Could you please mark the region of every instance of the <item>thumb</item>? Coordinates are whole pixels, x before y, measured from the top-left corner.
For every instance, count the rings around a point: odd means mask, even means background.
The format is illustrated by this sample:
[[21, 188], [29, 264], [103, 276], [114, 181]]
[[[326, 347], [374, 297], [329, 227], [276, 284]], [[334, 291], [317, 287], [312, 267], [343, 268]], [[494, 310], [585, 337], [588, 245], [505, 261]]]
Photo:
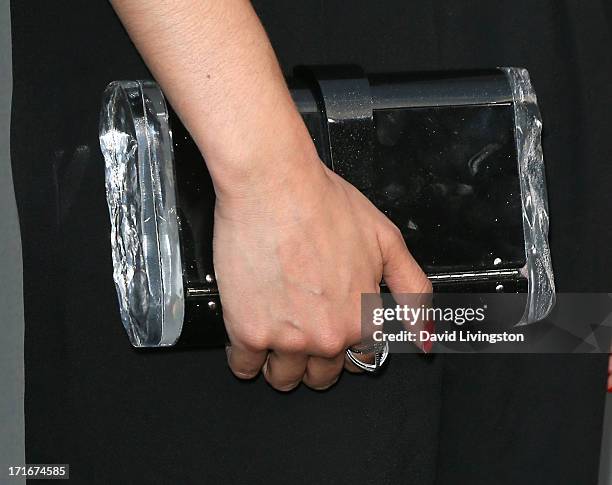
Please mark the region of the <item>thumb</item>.
[[410, 253], [406, 245], [403, 237], [400, 231], [397, 227], [393, 226], [391, 230], [381, 238], [381, 246], [383, 266], [383, 279], [391, 291], [394, 297], [398, 296], [403, 293], [422, 294], [429, 294], [433, 291], [431, 283], [416, 261]]
[[[398, 305], [416, 309], [430, 306], [432, 297], [432, 284], [410, 253], [399, 229], [394, 228], [381, 245], [383, 260], [383, 277], [392, 294], [393, 298]], [[431, 336], [435, 331], [435, 324], [433, 320], [429, 321], [426, 317], [420, 316], [417, 321], [405, 322], [405, 326], [417, 334], [416, 346], [428, 354], [432, 348]], [[423, 329], [430, 336], [424, 336]]]

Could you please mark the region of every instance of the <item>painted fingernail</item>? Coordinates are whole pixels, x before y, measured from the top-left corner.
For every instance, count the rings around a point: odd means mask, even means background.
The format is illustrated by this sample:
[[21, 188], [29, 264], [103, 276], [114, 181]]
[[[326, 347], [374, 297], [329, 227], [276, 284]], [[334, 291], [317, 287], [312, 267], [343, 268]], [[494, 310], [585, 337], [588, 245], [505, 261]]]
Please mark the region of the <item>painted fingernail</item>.
[[424, 330], [426, 331], [427, 335], [427, 339], [423, 344], [423, 351], [426, 353], [430, 353], [433, 347], [432, 335], [436, 334], [435, 333], [435, 324], [434, 322], [430, 320], [425, 325]]

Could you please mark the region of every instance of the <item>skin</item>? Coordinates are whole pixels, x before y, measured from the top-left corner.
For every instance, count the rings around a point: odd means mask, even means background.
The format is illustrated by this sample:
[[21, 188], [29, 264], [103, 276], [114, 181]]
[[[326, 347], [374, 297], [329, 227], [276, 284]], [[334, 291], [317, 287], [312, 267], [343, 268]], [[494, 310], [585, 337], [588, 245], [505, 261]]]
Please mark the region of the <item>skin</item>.
[[345, 349], [361, 342], [360, 294], [378, 292], [382, 277], [394, 293], [431, 293], [431, 284], [412, 257], [398, 229], [356, 189], [323, 165], [288, 91], [282, 72], [261, 24], [248, 0], [113, 0], [114, 7], [144, 59], [203, 154], [212, 177], [216, 195], [213, 256], [227, 332], [232, 345], [227, 349], [229, 367], [238, 378], [250, 379], [261, 371], [268, 382], [279, 391], [290, 391], [302, 382], [318, 391], [334, 385], [343, 369], [358, 370], [345, 360]]
[[[394, 293], [431, 293], [431, 284], [411, 256], [398, 229], [357, 190], [324, 166], [292, 101], [273, 50], [257, 16], [248, 0], [111, 0], [114, 7], [140, 53], [204, 155], [216, 192], [214, 243], [214, 262], [230, 344], [227, 350], [229, 367], [237, 377], [248, 379], [262, 371], [267, 381], [278, 390], [289, 391], [302, 382], [315, 389], [325, 389], [336, 382], [344, 366], [353, 372], [358, 370], [344, 359], [344, 349], [360, 342], [360, 294], [378, 292], [382, 276]], [[607, 386], [612, 392], [612, 357], [611, 353]]]

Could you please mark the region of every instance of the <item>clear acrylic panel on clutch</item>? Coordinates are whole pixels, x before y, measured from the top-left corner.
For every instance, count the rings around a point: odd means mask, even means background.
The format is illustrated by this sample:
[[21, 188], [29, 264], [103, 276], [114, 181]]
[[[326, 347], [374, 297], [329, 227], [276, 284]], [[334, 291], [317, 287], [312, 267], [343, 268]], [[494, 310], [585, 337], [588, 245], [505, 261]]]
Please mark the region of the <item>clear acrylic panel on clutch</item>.
[[172, 146], [166, 104], [159, 87], [154, 82], [118, 81], [110, 84], [104, 93], [100, 123], [100, 144], [105, 162], [107, 199], [111, 223], [111, 242], [115, 284], [119, 300], [122, 321], [132, 344], [137, 347], [174, 345], [180, 334], [183, 321], [184, 305], [180, 251], [175, 195]]

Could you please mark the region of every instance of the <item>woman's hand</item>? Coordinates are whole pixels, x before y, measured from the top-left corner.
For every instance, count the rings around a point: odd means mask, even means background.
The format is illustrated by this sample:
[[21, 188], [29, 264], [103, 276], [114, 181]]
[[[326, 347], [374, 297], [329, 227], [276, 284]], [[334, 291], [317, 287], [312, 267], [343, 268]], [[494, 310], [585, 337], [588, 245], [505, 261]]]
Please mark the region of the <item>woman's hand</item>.
[[328, 169], [317, 159], [302, 164], [275, 185], [262, 192], [258, 186], [236, 198], [230, 196], [218, 198], [215, 214], [214, 261], [227, 329], [231, 342], [228, 352], [229, 365], [236, 376], [247, 379], [256, 376], [261, 368], [267, 381], [277, 390], [288, 391], [302, 382], [315, 389], [325, 389], [336, 382], [344, 365], [355, 371], [352, 364], [345, 363], [345, 349], [361, 341], [360, 297], [362, 293], [378, 293], [382, 275], [393, 292], [415, 293], [431, 291], [430, 283], [409, 253], [399, 230], [355, 188]]
[[430, 292], [430, 283], [410, 255], [397, 228], [356, 189], [323, 166], [287, 88], [282, 73], [263, 28], [248, 0], [111, 0], [138, 49], [205, 157], [217, 197], [214, 237], [214, 264], [231, 346], [228, 352], [230, 367], [239, 378], [252, 378], [262, 369], [267, 380], [277, 389], [288, 390], [303, 382], [319, 390], [334, 384], [344, 365], [344, 349], [360, 342], [360, 293], [377, 293], [382, 276], [394, 292]]

